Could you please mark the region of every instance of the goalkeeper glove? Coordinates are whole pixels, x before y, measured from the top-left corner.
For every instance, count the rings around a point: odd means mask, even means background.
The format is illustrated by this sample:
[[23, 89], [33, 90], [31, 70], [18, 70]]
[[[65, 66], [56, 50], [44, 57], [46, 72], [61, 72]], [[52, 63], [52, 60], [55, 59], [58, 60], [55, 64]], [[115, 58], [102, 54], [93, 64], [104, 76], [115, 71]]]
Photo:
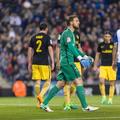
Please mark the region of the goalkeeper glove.
[[91, 66], [93, 62], [93, 58], [89, 57], [85, 55], [85, 56], [80, 59], [80, 61], [81, 65], [85, 68], [87, 68], [91, 67]]

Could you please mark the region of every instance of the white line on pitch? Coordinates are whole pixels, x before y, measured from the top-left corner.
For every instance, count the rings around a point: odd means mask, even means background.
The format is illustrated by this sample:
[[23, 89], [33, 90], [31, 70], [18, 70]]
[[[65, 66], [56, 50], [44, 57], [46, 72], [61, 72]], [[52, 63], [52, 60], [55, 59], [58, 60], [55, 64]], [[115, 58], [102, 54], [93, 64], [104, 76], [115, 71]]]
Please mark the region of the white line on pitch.
[[52, 119], [54, 118], [50, 119], [31, 119], [34, 120], [62, 120], [60, 119], [65, 120], [80, 120], [78, 119], [83, 120], [101, 120], [104, 119], [102, 120], [109, 119], [120, 119], [120, 117], [93, 117], [89, 118], [91, 117], [87, 118], [89, 117], [84, 118], [86, 117], [82, 118], [78, 117], [80, 118], [58, 118]]
[[[36, 106], [36, 104], [31, 104], [17, 103], [5, 103], [7, 104], [3, 103], [0, 103], [0, 106]], [[120, 105], [99, 105], [97, 106], [104, 107], [120, 107]], [[49, 105], [54, 107], [55, 106], [62, 106], [62, 103], [61, 105], [59, 104], [53, 104], [55, 105], [51, 104]]]

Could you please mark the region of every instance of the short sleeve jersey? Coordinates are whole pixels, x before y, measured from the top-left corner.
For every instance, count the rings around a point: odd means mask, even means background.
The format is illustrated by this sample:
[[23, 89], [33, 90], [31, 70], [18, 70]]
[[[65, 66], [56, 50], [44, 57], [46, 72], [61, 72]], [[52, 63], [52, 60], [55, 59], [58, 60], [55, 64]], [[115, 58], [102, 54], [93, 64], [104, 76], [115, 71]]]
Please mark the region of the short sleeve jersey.
[[47, 34], [43, 33], [39, 33], [35, 35], [31, 38], [29, 45], [29, 47], [31, 47], [32, 48], [34, 52], [33, 57], [32, 64], [43, 65], [48, 65], [49, 64], [48, 59], [49, 54], [48, 49], [48, 47], [52, 45], [52, 42], [50, 38]]
[[113, 45], [114, 45], [113, 42], [107, 43], [103, 42], [99, 44], [98, 47], [97, 52], [99, 52], [101, 56], [101, 65], [104, 66], [111, 66], [112, 64], [112, 59]]

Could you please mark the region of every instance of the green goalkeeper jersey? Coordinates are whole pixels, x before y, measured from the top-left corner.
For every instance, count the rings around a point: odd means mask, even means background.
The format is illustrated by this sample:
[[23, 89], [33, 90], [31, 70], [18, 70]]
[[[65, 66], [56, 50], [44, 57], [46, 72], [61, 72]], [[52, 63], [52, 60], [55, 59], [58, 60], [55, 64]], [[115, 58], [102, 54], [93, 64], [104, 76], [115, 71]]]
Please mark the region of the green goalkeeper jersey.
[[83, 57], [84, 55], [84, 53], [80, 52], [76, 46], [75, 45], [75, 38], [73, 32], [69, 29], [71, 28], [67, 28], [62, 34], [60, 40], [60, 47], [61, 45], [60, 50], [60, 64], [63, 65], [70, 64], [74, 63], [74, 57], [78, 57], [79, 55]]

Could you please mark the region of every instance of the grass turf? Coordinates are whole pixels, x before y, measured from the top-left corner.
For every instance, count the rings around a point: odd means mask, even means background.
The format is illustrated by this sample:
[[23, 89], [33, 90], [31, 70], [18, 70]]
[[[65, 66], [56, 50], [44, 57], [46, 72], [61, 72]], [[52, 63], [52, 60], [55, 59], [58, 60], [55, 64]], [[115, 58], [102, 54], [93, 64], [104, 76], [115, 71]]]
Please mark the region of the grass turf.
[[[84, 112], [82, 111], [80, 106], [78, 110], [66, 111], [63, 110], [63, 104], [64, 100], [63, 97], [59, 97], [57, 96], [51, 101], [49, 106], [55, 111], [53, 113], [49, 113], [45, 112], [40, 109], [36, 108], [36, 102], [35, 98], [31, 97], [20, 98], [10, 97], [1, 97], [0, 100], [0, 120], [80, 120], [78, 119], [83, 120], [120, 120], [120, 96], [115, 96], [114, 98], [113, 105], [101, 105], [100, 102], [100, 96], [88, 96], [87, 99], [90, 105], [94, 105], [99, 107], [101, 108], [97, 111], [93, 112]], [[78, 99], [75, 97], [74, 96], [73, 100], [76, 103], [80, 105]]]

